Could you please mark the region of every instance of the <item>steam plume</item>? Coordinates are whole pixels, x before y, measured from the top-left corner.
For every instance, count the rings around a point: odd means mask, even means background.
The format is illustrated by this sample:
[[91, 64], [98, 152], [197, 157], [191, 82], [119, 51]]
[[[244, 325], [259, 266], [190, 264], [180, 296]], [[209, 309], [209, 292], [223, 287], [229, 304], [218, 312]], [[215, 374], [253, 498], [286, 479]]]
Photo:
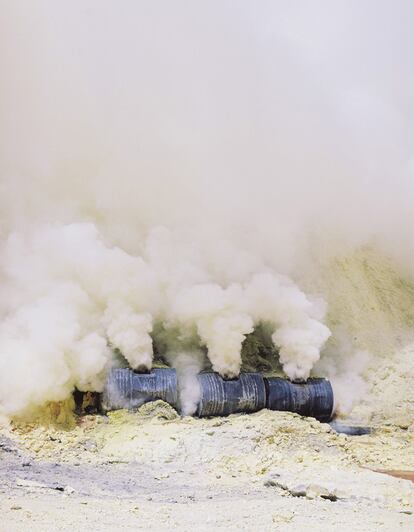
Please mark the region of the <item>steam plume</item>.
[[0, 27], [0, 68], [4, 74], [0, 89], [0, 254], [0, 412], [12, 415], [49, 400], [63, 400], [74, 388], [100, 390], [117, 349], [136, 370], [152, 367], [154, 344], [163, 347], [163, 354], [181, 373], [190, 375], [181, 398], [187, 414], [195, 410], [194, 373], [206, 365], [230, 378], [241, 371], [243, 341], [260, 323], [267, 322], [285, 374], [293, 379], [306, 379], [322, 355], [321, 371], [347, 379], [361, 364], [344, 364], [336, 358], [358, 356], [359, 348], [323, 350], [329, 337], [335, 343], [342, 310], [325, 317], [334, 283], [324, 283], [324, 273], [334, 259], [366, 246], [393, 260], [398, 274], [411, 283], [414, 249], [411, 227], [413, 196], [413, 42], [411, 23], [414, 7], [409, 1], [323, 2], [237, 2], [146, 2], [102, 0], [63, 2], [41, 0], [30, 3], [3, 0]]

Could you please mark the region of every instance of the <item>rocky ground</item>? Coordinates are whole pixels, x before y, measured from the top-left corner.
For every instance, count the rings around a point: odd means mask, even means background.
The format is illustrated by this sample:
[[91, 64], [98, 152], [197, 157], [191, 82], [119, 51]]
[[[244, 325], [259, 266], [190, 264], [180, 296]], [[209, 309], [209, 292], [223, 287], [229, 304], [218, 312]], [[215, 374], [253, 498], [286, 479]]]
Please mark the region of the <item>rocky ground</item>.
[[379, 427], [370, 435], [352, 437], [335, 433], [329, 425], [288, 413], [264, 411], [253, 414], [210, 419], [179, 418], [175, 411], [164, 402], [146, 404], [136, 413], [120, 411], [104, 416], [83, 416], [70, 425], [16, 423], [2, 427], [0, 444], [0, 490], [1, 519], [0, 530], [8, 531], [29, 530], [171, 530], [308, 530], [345, 531], [414, 530], [414, 483], [374, 470], [414, 470], [414, 425], [399, 427], [392, 425]]

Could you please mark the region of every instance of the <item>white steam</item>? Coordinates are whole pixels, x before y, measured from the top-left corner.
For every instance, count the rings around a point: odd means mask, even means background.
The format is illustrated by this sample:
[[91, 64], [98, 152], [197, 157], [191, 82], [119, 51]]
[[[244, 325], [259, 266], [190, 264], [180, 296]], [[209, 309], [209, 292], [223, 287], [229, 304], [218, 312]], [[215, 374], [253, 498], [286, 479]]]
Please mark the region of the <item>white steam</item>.
[[289, 377], [300, 380], [307, 379], [313, 366], [319, 359], [321, 349], [330, 335], [330, 331], [321, 321], [324, 317], [325, 305], [320, 301], [312, 303], [288, 278], [268, 273], [254, 276], [247, 289], [247, 296], [252, 313], [257, 323], [261, 321], [268, 321], [272, 323], [275, 330], [272, 337], [275, 346], [279, 348], [280, 360], [284, 370]]
[[[323, 283], [317, 282], [331, 258], [367, 244], [395, 259], [398, 267], [409, 279], [414, 262], [414, 240], [411, 235], [414, 173], [413, 40], [411, 25], [414, 7], [409, 1], [272, 2], [189, 1], [75, 0], [71, 2], [3, 0], [0, 24], [0, 68], [5, 75], [0, 86], [0, 413], [17, 414], [32, 406], [67, 397], [74, 388], [99, 390], [118, 350], [135, 370], [152, 367], [155, 345], [183, 377], [180, 399], [185, 413], [193, 413], [197, 400], [197, 371], [209, 364], [224, 376], [235, 377], [241, 369], [243, 340], [261, 323], [269, 324], [284, 372], [292, 379], [306, 379], [341, 320], [340, 310], [326, 325]], [[361, 374], [358, 362], [346, 364], [330, 349], [318, 370], [349, 383]], [[339, 357], [351, 357], [353, 346]]]
[[179, 352], [175, 352], [171, 351], [167, 353], [166, 358], [170, 362], [172, 367], [176, 369], [179, 391], [179, 403], [180, 411], [183, 416], [195, 414], [200, 398], [200, 385], [197, 378], [198, 373], [204, 368], [205, 360], [204, 352], [195, 350], [191, 351], [180, 350]]

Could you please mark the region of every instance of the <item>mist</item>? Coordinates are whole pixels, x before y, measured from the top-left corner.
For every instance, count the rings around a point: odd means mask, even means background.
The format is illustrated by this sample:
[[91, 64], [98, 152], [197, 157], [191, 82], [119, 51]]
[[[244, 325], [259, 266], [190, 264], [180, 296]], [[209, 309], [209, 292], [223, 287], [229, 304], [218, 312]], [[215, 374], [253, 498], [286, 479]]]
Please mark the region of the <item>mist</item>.
[[307, 379], [317, 363], [318, 373], [337, 378], [339, 390], [356, 381], [365, 394], [363, 371], [370, 357], [353, 345], [353, 335], [338, 333], [346, 318], [340, 311], [328, 320], [330, 292], [321, 279], [333, 260], [367, 247], [390, 260], [397, 272], [411, 283], [414, 260], [414, 239], [410, 231], [414, 196], [414, 71], [412, 21], [414, 6], [408, 1], [229, 2], [150, 1], [1, 1], [0, 27], [0, 234], [1, 238], [0, 277], [0, 412], [10, 416], [32, 407], [67, 398], [75, 387], [100, 391], [118, 350], [135, 370], [151, 368], [155, 344], [162, 346], [164, 358], [189, 380], [183, 380], [181, 400], [185, 414], [196, 409], [195, 372], [207, 366], [230, 378], [241, 372], [244, 340], [261, 323], [270, 324], [271, 337], [284, 372], [291, 379]]

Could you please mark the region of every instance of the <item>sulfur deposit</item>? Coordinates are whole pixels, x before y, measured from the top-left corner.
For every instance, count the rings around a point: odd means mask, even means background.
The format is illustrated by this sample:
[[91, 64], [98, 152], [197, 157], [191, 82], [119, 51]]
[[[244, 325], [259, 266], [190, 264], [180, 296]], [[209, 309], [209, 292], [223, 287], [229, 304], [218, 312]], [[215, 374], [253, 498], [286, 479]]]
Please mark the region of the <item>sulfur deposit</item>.
[[[317, 530], [327, 530], [335, 525], [340, 531], [353, 524], [360, 530], [373, 530], [380, 525], [390, 531], [396, 522], [404, 530], [409, 530], [414, 508], [414, 486], [412, 482], [375, 472], [379, 470], [414, 469], [414, 425], [404, 429], [384, 427], [367, 436], [351, 437], [335, 433], [328, 425], [289, 413], [263, 411], [253, 414], [211, 419], [180, 418], [168, 404], [161, 401], [144, 405], [136, 412], [116, 411], [106, 417], [84, 416], [74, 428], [18, 424], [2, 432], [0, 452], [5, 453], [5, 443], [18, 456], [13, 471], [4, 477], [15, 496], [25, 493], [24, 507], [29, 509], [31, 500], [56, 508], [68, 485], [73, 490], [62, 517], [73, 519], [68, 508], [76, 500], [85, 502], [87, 519], [95, 519], [96, 504], [112, 507], [115, 493], [122, 497], [120, 527], [135, 526], [157, 530], [175, 526], [186, 530], [196, 521], [202, 530], [208, 530], [206, 518], [214, 530], [228, 525], [249, 530], [257, 521], [265, 529], [272, 529], [274, 519], [288, 520], [294, 530], [310, 524]], [[40, 511], [31, 508], [30, 514], [39, 528], [45, 524]], [[220, 494], [219, 508], [212, 514], [207, 503]], [[249, 505], [262, 505], [269, 510], [258, 514], [248, 511]], [[12, 510], [6, 513], [6, 519], [12, 519]], [[191, 508], [191, 519], [188, 515], [188, 504]], [[339, 513], [344, 521], [341, 528]]]
[[[159, 360], [177, 368], [186, 379], [180, 392], [189, 414], [198, 398], [193, 376], [206, 366], [229, 378], [237, 377], [243, 365], [262, 365], [296, 379], [305, 379], [312, 373], [336, 379], [338, 411], [349, 413], [355, 403], [369, 396], [382, 357], [390, 359], [393, 374], [405, 375], [405, 361], [395, 354], [413, 341], [413, 243], [410, 232], [412, 155], [409, 140], [412, 86], [402, 72], [411, 72], [411, 32], [402, 21], [410, 20], [412, 7], [404, 3], [395, 12], [384, 2], [355, 7], [299, 8], [266, 4], [257, 12], [244, 1], [235, 14], [230, 5], [189, 6], [177, 11], [165, 2], [146, 8], [128, 0], [123, 9], [115, 9], [111, 1], [91, 2], [85, 13], [77, 3], [62, 6], [50, 1], [28, 7], [6, 1], [1, 24], [2, 46], [0, 65], [8, 74], [0, 90], [1, 111], [0, 326], [0, 413], [5, 417], [25, 415], [48, 402], [68, 400], [73, 389], [101, 391], [107, 369], [122, 362], [145, 371]], [[388, 50], [400, 61], [401, 84]], [[342, 45], [352, 28], [352, 48]], [[382, 25], [387, 27], [387, 39], [383, 39]]]

